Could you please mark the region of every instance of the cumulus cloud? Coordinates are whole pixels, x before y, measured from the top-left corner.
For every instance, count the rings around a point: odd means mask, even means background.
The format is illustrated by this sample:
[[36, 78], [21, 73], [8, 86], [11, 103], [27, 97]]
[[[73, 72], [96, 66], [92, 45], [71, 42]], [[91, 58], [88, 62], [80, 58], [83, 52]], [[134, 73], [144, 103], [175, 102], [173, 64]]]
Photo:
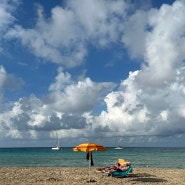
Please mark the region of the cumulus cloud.
[[124, 33], [122, 36], [122, 41], [124, 45], [127, 49], [129, 53], [129, 56], [134, 59], [141, 58], [143, 58], [146, 48], [145, 47], [146, 42], [145, 42], [148, 25], [148, 20], [145, 18], [148, 16], [148, 12], [147, 11], [137, 10], [136, 13], [127, 18], [127, 20], [123, 23], [124, 25]]
[[63, 71], [59, 70], [58, 76], [56, 77], [56, 81], [52, 84], [51, 84], [49, 90], [50, 88], [51, 93], [49, 95], [46, 99], [47, 102], [55, 109], [62, 112], [67, 112], [80, 113], [87, 112], [93, 110], [93, 108], [97, 106], [98, 102], [100, 101], [103, 96], [103, 95], [112, 90], [116, 86], [112, 83], [106, 82], [101, 83], [97, 83], [93, 82], [90, 78], [86, 78], [75, 83], [72, 79], [69, 73], [64, 73]]
[[[115, 91], [108, 94], [105, 99], [107, 110], [102, 112], [95, 120], [94, 129], [102, 136], [104, 131], [108, 136], [117, 134], [121, 136], [143, 136], [148, 135], [165, 136], [180, 135], [185, 132], [184, 117], [184, 66], [184, 43], [184, 34], [185, 30], [184, 23], [184, 18], [183, 14], [185, 6], [184, 1], [177, 1], [170, 5], [164, 5], [158, 10], [156, 9], [152, 9], [147, 12], [138, 11], [129, 18], [126, 25], [131, 25], [129, 29], [125, 28], [125, 34], [122, 40], [133, 58], [143, 57], [143, 64], [140, 71], [131, 72], [128, 78], [122, 81], [120, 85], [119, 91]], [[138, 32], [134, 23], [138, 25]], [[137, 33], [134, 35], [134, 30]], [[134, 43], [134, 38], [137, 38]]]
[[124, 11], [127, 7], [125, 1], [109, 1], [108, 5], [105, 1], [97, 1], [91, 0], [87, 1], [81, 0], [76, 1], [67, 1], [66, 7], [56, 6], [51, 11], [51, 17], [48, 19], [44, 17], [43, 8], [40, 6], [38, 6], [38, 18], [37, 23], [35, 27], [31, 29], [25, 29], [19, 25], [15, 25], [6, 35], [6, 39], [20, 39], [23, 45], [27, 46], [31, 50], [33, 54], [50, 62], [60, 64], [66, 67], [74, 67], [80, 65], [84, 60], [88, 53], [88, 49], [87, 45], [90, 44], [94, 45], [96, 47], [107, 47], [110, 43], [118, 41], [120, 36], [119, 31], [121, 31], [122, 27], [120, 23], [120, 19], [124, 19], [125, 15]]
[[[20, 39], [23, 45], [29, 47], [34, 55], [36, 56], [61, 65], [58, 69], [58, 73], [53, 81], [48, 88], [48, 93], [45, 97], [39, 98], [34, 95], [30, 95], [30, 97], [21, 98], [13, 104], [9, 110], [0, 114], [0, 123], [1, 137], [23, 138], [25, 137], [33, 139], [41, 138], [47, 135], [51, 137], [70, 137], [104, 137], [125, 136], [128, 143], [140, 142], [141, 144], [146, 138], [148, 143], [155, 143], [162, 141], [163, 136], [171, 138], [181, 138], [185, 132], [185, 104], [184, 100], [185, 92], [185, 71], [184, 64], [185, 54], [184, 56], [185, 42], [184, 38], [185, 32], [185, 22], [184, 17], [185, 5], [184, 1], [176, 1], [171, 5], [163, 5], [158, 9], [140, 9], [133, 11], [128, 11], [130, 7], [125, 1], [108, 1], [88, 0], [80, 0], [76, 1], [67, 1], [65, 7], [58, 6], [51, 9], [51, 17], [48, 18], [44, 17], [44, 11], [42, 7], [38, 6], [38, 17], [37, 24], [30, 29], [26, 29], [20, 25], [14, 25], [13, 29], [9, 30], [6, 35], [6, 39]], [[89, 45], [102, 49], [122, 42], [123, 49], [127, 49], [129, 57], [133, 60], [139, 59], [142, 67], [138, 70], [130, 72], [127, 78], [122, 80], [117, 89], [113, 82], [95, 82], [88, 77], [84, 77], [79, 80], [74, 79], [65, 67], [75, 67], [82, 64], [89, 51]], [[7, 79], [15, 79], [12, 75], [7, 75], [5, 70], [1, 66], [0, 71], [0, 88], [1, 96]], [[13, 20], [11, 15], [2, 14], [8, 19], [7, 24]], [[94, 114], [95, 110], [99, 108], [98, 113]], [[104, 100], [104, 104], [100, 103]]]
[[101, 115], [96, 118], [96, 124], [93, 125], [95, 130], [101, 135], [106, 129], [108, 135], [115, 133], [119, 136], [154, 136], [161, 135], [167, 136], [176, 135], [180, 135], [185, 132], [185, 128], [184, 121], [185, 117], [184, 110], [184, 98], [185, 94], [184, 87], [184, 75], [185, 69], [183, 68], [177, 72], [176, 77], [174, 82], [162, 88], [158, 89], [153, 89], [152, 93], [146, 89], [141, 89], [136, 79], [138, 78], [140, 71], [135, 72], [130, 74], [129, 78], [123, 81], [120, 86], [119, 91], [110, 93], [106, 96], [105, 100], [107, 107], [107, 111], [102, 111]]
[[185, 56], [183, 51], [185, 47], [185, 39], [184, 35], [185, 31], [185, 19], [183, 15], [185, 10], [185, 6], [184, 1], [175, 1], [172, 6], [168, 5], [163, 5], [158, 12], [158, 10], [151, 10], [149, 13], [149, 18], [148, 24], [151, 30], [147, 35], [146, 40], [146, 48], [145, 57], [146, 65], [143, 66], [143, 73], [141, 74], [141, 78], [144, 79], [143, 82], [148, 84], [155, 85], [160, 85], [167, 81], [174, 80], [175, 72], [176, 74], [176, 69], [182, 66]]
[[[44, 135], [39, 133], [47, 133], [52, 137], [56, 137], [56, 134], [59, 134], [59, 137], [70, 136], [66, 133], [73, 132], [76, 136], [83, 135], [83, 130], [90, 130], [92, 122], [88, 122], [87, 118], [86, 113], [91, 112], [97, 105], [101, 100], [105, 94], [113, 89], [115, 85], [112, 83], [96, 83], [92, 81], [88, 78], [81, 81], [74, 82], [69, 73], [64, 73], [60, 67], [58, 70], [58, 74], [54, 83], [49, 86], [50, 94], [42, 99], [38, 99], [34, 94], [27, 98], [21, 98], [16, 102], [12, 105], [10, 110], [0, 114], [1, 130], [4, 134], [3, 135], [7, 137], [18, 138], [24, 138], [25, 136], [28, 138], [37, 139]], [[65, 133], [61, 135], [64, 131]]]

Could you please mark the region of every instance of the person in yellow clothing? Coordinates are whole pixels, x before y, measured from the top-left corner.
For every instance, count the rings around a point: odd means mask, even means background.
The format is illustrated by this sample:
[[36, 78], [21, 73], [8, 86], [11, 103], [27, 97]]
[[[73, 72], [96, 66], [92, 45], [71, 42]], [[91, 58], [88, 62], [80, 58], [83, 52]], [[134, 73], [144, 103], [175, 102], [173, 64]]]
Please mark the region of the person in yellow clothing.
[[131, 165], [131, 163], [127, 161], [126, 161], [123, 159], [118, 159], [117, 163], [119, 163], [122, 167], [123, 170], [127, 170]]
[[98, 171], [96, 172], [110, 173], [114, 171], [124, 171], [128, 169], [130, 167], [131, 163], [129, 162], [124, 161], [124, 159], [118, 159], [114, 166], [109, 166], [95, 169]]

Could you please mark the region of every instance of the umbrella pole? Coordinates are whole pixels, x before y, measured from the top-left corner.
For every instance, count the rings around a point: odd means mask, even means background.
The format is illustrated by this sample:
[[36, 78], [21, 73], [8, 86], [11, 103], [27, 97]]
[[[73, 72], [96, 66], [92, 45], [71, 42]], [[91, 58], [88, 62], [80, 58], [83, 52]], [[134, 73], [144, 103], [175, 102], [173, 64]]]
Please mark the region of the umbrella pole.
[[91, 163], [90, 154], [89, 157], [89, 182], [91, 182], [90, 175], [90, 169]]

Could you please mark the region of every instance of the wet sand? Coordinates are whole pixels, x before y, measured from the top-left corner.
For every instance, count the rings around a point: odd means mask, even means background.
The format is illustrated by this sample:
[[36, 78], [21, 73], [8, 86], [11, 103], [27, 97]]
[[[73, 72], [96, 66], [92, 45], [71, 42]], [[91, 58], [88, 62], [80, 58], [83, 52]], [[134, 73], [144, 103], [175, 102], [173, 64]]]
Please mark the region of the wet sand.
[[181, 185], [185, 184], [185, 169], [165, 169], [143, 168], [133, 168], [133, 172], [128, 174], [128, 176], [123, 178], [117, 178], [109, 176], [104, 173], [100, 173], [96, 172], [96, 168], [92, 167], [90, 172], [91, 176], [92, 183], [87, 182], [89, 178], [88, 168], [78, 168], [64, 167], [66, 168], [60, 167], [37, 167], [39, 168], [33, 167], [21, 168], [7, 167], [0, 167], [0, 184], [5, 185], [68, 185], [74, 184], [78, 185], [81, 184], [86, 185], [84, 184], [112, 185], [117, 184], [122, 185], [120, 184], [128, 185], [135, 184], [139, 185], [141, 184], [150, 185], [150, 184], [154, 185], [158, 184], [158, 185], [162, 184], [169, 185], [177, 185], [175, 184]]

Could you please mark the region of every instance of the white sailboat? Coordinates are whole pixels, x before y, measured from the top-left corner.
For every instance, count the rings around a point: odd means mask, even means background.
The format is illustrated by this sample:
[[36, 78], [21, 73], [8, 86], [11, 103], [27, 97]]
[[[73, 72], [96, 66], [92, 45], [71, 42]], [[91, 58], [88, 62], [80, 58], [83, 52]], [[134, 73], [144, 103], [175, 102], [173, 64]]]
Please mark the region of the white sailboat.
[[122, 146], [118, 146], [113, 149], [120, 150], [124, 148]]
[[57, 143], [58, 144], [54, 147], [52, 147], [52, 150], [61, 150], [62, 148], [60, 145], [59, 140], [58, 138]]
[[[118, 146], [115, 144], [116, 147], [113, 149], [120, 150], [124, 148], [122, 146]], [[116, 141], [115, 143], [117, 143], [117, 138]]]

